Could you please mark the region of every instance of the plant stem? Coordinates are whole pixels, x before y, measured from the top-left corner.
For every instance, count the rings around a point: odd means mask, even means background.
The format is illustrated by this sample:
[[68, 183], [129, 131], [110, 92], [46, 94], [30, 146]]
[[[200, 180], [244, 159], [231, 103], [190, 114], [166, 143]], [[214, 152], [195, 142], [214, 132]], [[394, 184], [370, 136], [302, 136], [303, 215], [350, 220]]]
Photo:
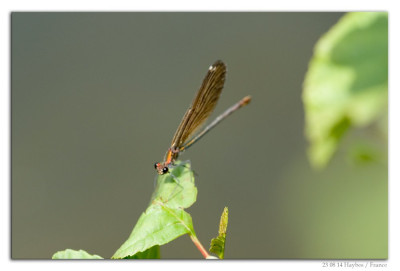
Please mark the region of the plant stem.
[[209, 258], [210, 256], [207, 251], [202, 245], [195, 235], [190, 235], [190, 237], [191, 239], [198, 249], [202, 254], [205, 259]]

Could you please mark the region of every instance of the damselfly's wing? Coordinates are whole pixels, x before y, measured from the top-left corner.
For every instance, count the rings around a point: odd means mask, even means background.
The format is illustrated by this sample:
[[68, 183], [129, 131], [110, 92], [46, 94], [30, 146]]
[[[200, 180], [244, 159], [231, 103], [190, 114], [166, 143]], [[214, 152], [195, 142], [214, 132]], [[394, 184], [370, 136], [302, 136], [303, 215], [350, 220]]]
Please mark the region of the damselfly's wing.
[[191, 105], [185, 114], [173, 138], [171, 145], [172, 148], [178, 148], [183, 145], [190, 135], [194, 133], [198, 127], [200, 127], [210, 115], [216, 106], [225, 82], [226, 68], [225, 64], [221, 61], [217, 61], [211, 66], [210, 66], [201, 86], [196, 95]]

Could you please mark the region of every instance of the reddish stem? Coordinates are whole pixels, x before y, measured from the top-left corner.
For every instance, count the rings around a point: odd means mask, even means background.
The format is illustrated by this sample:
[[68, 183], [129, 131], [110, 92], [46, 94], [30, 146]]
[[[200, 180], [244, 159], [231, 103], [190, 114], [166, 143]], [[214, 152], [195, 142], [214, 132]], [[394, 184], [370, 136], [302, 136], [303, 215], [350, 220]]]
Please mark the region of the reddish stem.
[[202, 254], [205, 259], [209, 258], [210, 256], [207, 251], [202, 245], [199, 240], [198, 240], [196, 236], [192, 235], [190, 235], [190, 237], [198, 249]]

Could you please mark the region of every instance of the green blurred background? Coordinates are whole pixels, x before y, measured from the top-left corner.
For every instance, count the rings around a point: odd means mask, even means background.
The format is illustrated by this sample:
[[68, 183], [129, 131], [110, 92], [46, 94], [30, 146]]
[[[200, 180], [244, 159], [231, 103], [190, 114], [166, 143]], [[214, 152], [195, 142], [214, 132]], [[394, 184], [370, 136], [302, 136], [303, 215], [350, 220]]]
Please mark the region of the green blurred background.
[[[245, 95], [253, 95], [252, 103], [225, 121], [180, 158], [190, 159], [197, 174], [198, 200], [188, 211], [192, 216], [197, 236], [205, 247], [217, 233], [220, 214], [226, 205], [229, 209], [229, 221], [225, 257], [245, 259], [290, 258], [388, 258], [387, 146], [373, 137], [368, 129], [352, 130], [344, 136], [336, 153], [325, 169], [317, 171], [312, 169], [307, 157], [308, 144], [304, 134], [304, 110], [302, 102], [302, 84], [317, 40], [336, 23], [343, 13], [12, 13], [11, 18], [12, 89], [12, 258], [49, 258], [57, 251], [68, 248], [80, 249], [109, 258], [127, 238], [140, 215], [146, 208], [154, 187], [154, 163], [161, 160], [184, 113], [196, 92], [209, 66], [217, 59], [223, 60], [228, 66], [227, 83], [213, 117]], [[186, 235], [160, 248], [162, 258], [201, 258], [200, 254]], [[382, 159], [352, 159], [350, 149], [365, 148], [360, 138], [372, 143]]]

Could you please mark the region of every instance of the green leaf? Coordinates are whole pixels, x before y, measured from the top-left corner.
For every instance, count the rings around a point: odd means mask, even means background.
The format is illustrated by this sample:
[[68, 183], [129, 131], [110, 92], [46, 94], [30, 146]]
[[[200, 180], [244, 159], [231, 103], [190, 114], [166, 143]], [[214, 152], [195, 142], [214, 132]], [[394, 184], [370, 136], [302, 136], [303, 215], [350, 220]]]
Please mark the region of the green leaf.
[[385, 127], [388, 98], [387, 90], [388, 84], [388, 15], [384, 12], [357, 12], [347, 14], [317, 42], [304, 83], [303, 96], [306, 119], [306, 136], [310, 142], [309, 157], [313, 166], [317, 168], [324, 167], [336, 150], [339, 141], [348, 130], [353, 127], [365, 127], [376, 121], [383, 122], [380, 126]]
[[211, 240], [211, 243], [209, 251], [216, 254], [220, 259], [224, 259], [224, 253], [226, 237], [226, 233], [228, 222], [228, 209], [226, 206], [221, 216], [219, 228], [219, 235]]
[[100, 256], [96, 255], [92, 255], [83, 250], [75, 251], [77, 250], [67, 249], [65, 250], [56, 252], [52, 257], [52, 259], [104, 259]]
[[160, 257], [160, 247], [157, 245], [156, 245], [142, 252], [139, 252], [132, 256], [128, 256], [123, 259], [159, 259]]
[[189, 234], [195, 236], [191, 216], [182, 209], [190, 207], [195, 202], [197, 194], [197, 189], [194, 184], [193, 172], [190, 170], [190, 166], [187, 162], [186, 164], [181, 164], [173, 169], [171, 174], [159, 175], [157, 182], [157, 187], [153, 195], [149, 206], [139, 219], [128, 239], [125, 242], [116, 252], [112, 258], [125, 258], [145, 251], [154, 246], [159, 246], [167, 243], [185, 234]]
[[170, 174], [159, 175], [157, 181], [157, 186], [151, 198], [150, 207], [154, 200], [161, 200], [167, 206], [174, 209], [179, 208], [187, 208], [191, 206], [196, 200], [197, 194], [197, 189], [194, 182], [193, 172], [191, 171], [189, 162], [185, 163], [181, 163], [180, 161], [176, 161], [177, 167], [173, 168]]

